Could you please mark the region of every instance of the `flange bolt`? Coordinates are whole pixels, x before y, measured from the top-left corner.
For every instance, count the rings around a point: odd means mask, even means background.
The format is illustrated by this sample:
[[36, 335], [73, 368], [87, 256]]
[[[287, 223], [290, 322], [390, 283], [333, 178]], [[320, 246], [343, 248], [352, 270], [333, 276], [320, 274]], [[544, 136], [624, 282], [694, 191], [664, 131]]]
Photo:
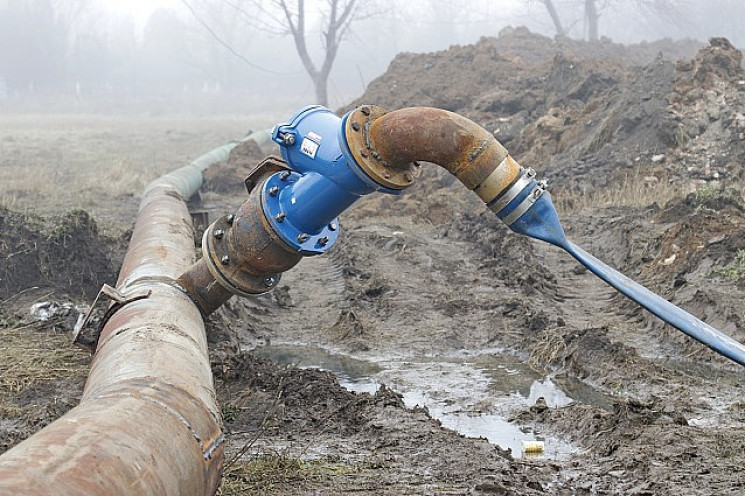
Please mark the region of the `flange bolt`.
[[218, 229], [214, 231], [214, 237], [218, 239], [221, 239], [224, 235], [225, 234], [224, 230], [220, 229]]
[[268, 192], [270, 196], [274, 197], [275, 196], [276, 196], [279, 190], [280, 189], [276, 186], [272, 186], [274, 187], [269, 188]]
[[282, 212], [283, 213], [280, 213], [275, 216], [275, 220], [280, 223], [284, 221], [286, 217], [286, 213]]
[[235, 215], [233, 214], [228, 214], [226, 218], [226, 222], [230, 225], [232, 225], [235, 219]]
[[297, 236], [297, 238], [298, 242], [303, 243], [307, 241], [309, 236], [306, 233], [302, 233]]
[[229, 264], [230, 260], [230, 259], [228, 255], [223, 255], [220, 260], [223, 265], [225, 265]]

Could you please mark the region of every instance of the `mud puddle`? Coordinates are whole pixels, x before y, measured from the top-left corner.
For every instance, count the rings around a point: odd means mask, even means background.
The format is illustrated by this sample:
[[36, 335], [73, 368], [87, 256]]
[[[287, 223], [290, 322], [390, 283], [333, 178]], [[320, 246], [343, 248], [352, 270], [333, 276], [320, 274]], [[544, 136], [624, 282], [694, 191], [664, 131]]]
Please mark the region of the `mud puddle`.
[[543, 435], [509, 421], [513, 414], [543, 398], [548, 406], [559, 407], [579, 402], [604, 407], [610, 404], [609, 399], [577, 380], [561, 381], [538, 374], [517, 358], [495, 350], [475, 354], [462, 352], [443, 356], [407, 357], [373, 356], [355, 357], [318, 347], [292, 343], [275, 343], [252, 350], [256, 355], [270, 359], [282, 365], [322, 369], [334, 373], [342, 386], [352, 391], [374, 393], [384, 384], [401, 395], [407, 408], [423, 407], [445, 427], [469, 437], [482, 437], [504, 449], [510, 449], [516, 458], [524, 457], [523, 442], [544, 441], [543, 458], [564, 459], [578, 449], [561, 438]]

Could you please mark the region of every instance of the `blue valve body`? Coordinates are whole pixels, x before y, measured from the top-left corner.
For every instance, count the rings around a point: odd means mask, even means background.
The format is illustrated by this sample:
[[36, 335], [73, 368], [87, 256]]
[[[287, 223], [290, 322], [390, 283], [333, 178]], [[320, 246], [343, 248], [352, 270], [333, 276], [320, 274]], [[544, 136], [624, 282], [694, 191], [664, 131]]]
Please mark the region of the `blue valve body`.
[[279, 144], [282, 155], [293, 172], [276, 173], [265, 182], [262, 191], [262, 203], [265, 215], [278, 235], [289, 245], [305, 255], [311, 255], [323, 253], [332, 246], [338, 235], [338, 216], [363, 196], [376, 191], [396, 193], [373, 182], [356, 163], [347, 145], [344, 130], [345, 119], [340, 118], [329, 109], [317, 105], [303, 108], [292, 117], [289, 123], [275, 126], [272, 132], [272, 140]]

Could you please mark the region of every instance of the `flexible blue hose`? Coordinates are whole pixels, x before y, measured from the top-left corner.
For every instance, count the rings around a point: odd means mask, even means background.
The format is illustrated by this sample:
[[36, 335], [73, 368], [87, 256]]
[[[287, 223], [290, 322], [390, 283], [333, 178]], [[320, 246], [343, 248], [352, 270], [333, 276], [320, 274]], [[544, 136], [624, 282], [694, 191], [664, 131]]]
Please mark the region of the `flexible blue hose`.
[[548, 193], [544, 193], [531, 208], [509, 227], [515, 232], [548, 242], [563, 249], [598, 277], [621, 293], [666, 322], [720, 354], [741, 365], [745, 365], [745, 346], [737, 341], [673, 304], [594, 257], [567, 239]]

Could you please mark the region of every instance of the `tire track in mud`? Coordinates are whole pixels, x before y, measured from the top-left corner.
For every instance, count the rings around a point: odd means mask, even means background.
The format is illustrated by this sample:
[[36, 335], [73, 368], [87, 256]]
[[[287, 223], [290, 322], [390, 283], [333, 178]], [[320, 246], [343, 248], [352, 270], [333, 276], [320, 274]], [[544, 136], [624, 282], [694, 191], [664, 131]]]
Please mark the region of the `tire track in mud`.
[[343, 275], [342, 269], [333, 256], [326, 255], [301, 259], [297, 266], [282, 275], [281, 282], [274, 291], [258, 297], [242, 299], [242, 304], [253, 328], [265, 341], [298, 342], [313, 344], [323, 344], [322, 332], [334, 326], [342, 311], [348, 308], [347, 290]]
[[[580, 329], [603, 326], [608, 326], [610, 330], [625, 326], [635, 320], [627, 318], [620, 313], [619, 300], [619, 295], [617, 291], [598, 278], [568, 254], [562, 250], [544, 243], [534, 243], [535, 256], [556, 276], [557, 283], [556, 294], [560, 298], [556, 302], [565, 322], [575, 328]], [[624, 333], [620, 334], [619, 338], [623, 338]]]
[[[556, 275], [557, 283], [557, 294], [562, 300], [557, 302], [559, 311], [566, 324], [577, 330], [603, 327], [607, 329], [607, 337], [612, 341], [616, 341], [633, 348], [642, 356], [649, 358], [657, 357], [669, 351], [661, 340], [661, 336], [654, 332], [648, 321], [656, 318], [644, 310], [629, 312], [624, 308], [625, 297], [601, 280], [564, 251], [544, 243], [533, 243], [537, 258]], [[590, 240], [580, 238], [578, 244], [583, 247], [587, 247], [587, 251], [602, 260], [603, 248]]]

